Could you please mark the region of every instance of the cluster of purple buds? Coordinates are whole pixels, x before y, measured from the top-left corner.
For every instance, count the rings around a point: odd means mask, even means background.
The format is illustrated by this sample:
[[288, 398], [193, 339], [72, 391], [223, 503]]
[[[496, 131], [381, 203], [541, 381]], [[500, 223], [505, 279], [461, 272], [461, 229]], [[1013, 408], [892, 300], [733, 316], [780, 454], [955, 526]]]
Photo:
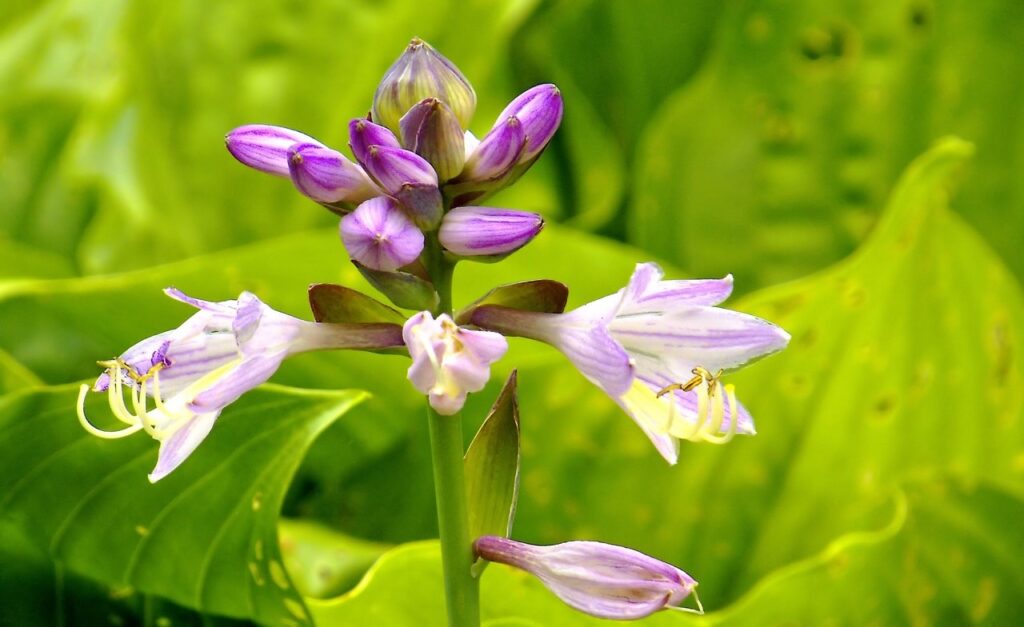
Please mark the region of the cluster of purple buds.
[[348, 123], [349, 145], [353, 159], [300, 132], [278, 126], [249, 125], [236, 128], [226, 136], [227, 149], [242, 163], [268, 174], [290, 178], [299, 192], [341, 215], [341, 238], [351, 258], [373, 284], [394, 299], [429, 310], [429, 290], [421, 303], [410, 301], [407, 274], [429, 280], [422, 270], [425, 255], [432, 254], [422, 234], [435, 232], [443, 253], [451, 257], [488, 261], [498, 260], [527, 244], [543, 228], [543, 219], [536, 213], [482, 206], [478, 204], [516, 180], [536, 161], [558, 128], [563, 112], [561, 93], [551, 84], [535, 86], [514, 99], [501, 113], [481, 140], [468, 129], [476, 107], [476, 95], [471, 84], [455, 65], [422, 40], [414, 39], [384, 76], [374, 96], [371, 114]]

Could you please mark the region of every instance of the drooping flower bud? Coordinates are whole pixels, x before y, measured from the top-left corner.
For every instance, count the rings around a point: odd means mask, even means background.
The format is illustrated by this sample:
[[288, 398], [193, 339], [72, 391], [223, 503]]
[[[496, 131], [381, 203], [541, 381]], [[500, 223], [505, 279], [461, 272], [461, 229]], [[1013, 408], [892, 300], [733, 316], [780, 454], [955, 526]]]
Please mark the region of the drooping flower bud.
[[427, 98], [411, 108], [400, 120], [401, 137], [403, 146], [424, 158], [432, 165], [440, 181], [443, 182], [455, 177], [462, 171], [465, 160], [465, 145], [464, 132], [455, 116], [447, 105], [434, 98]]
[[422, 40], [414, 38], [404, 52], [386, 72], [374, 94], [372, 114], [375, 121], [398, 133], [400, 118], [417, 103], [427, 98], [434, 98], [448, 105], [463, 128], [468, 127], [476, 106], [476, 96], [471, 84], [455, 65]]
[[498, 536], [483, 536], [476, 540], [474, 547], [478, 557], [512, 566], [528, 572], [540, 579], [553, 593], [570, 606], [589, 615], [608, 619], [631, 620], [642, 618], [662, 609], [679, 606], [692, 593], [697, 605], [696, 613], [704, 613], [695, 592], [697, 582], [680, 569], [632, 549], [597, 542], [577, 541], [550, 546], [534, 546]]
[[488, 181], [498, 179], [519, 162], [527, 140], [523, 126], [517, 117], [510, 116], [502, 122], [496, 125], [480, 142], [466, 161], [459, 181]]
[[402, 203], [419, 226], [432, 231], [440, 222], [443, 210], [437, 175], [429, 163], [415, 153], [399, 148], [393, 148], [382, 146], [368, 146], [363, 164], [367, 171], [378, 183], [387, 192]]
[[504, 337], [497, 333], [459, 328], [447, 314], [442, 314], [435, 319], [429, 312], [423, 311], [411, 317], [403, 326], [403, 336], [413, 362], [408, 371], [408, 378], [416, 389], [427, 395], [430, 405], [441, 415], [451, 415], [458, 412], [464, 404], [468, 393], [483, 389], [490, 377], [490, 365], [502, 357], [507, 350], [508, 344]]
[[363, 202], [353, 212], [341, 218], [340, 235], [345, 247], [352, 259], [373, 270], [393, 271], [416, 260], [422, 251], [424, 244], [424, 235], [391, 198], [381, 196]]
[[527, 138], [526, 147], [519, 162], [527, 162], [540, 153], [551, 139], [560, 124], [563, 112], [563, 102], [560, 92], [556, 86], [551, 84], [542, 84], [525, 91], [511, 102], [496, 119], [495, 128], [502, 124], [511, 116], [515, 116], [523, 126], [524, 133]]
[[353, 163], [340, 153], [317, 144], [304, 143], [293, 145], [289, 152], [289, 167], [292, 180], [297, 189], [305, 195], [319, 202], [330, 203], [342, 201], [356, 203], [378, 196], [381, 192], [361, 167]]
[[318, 141], [302, 133], [282, 127], [255, 124], [238, 127], [225, 135], [225, 143], [228, 150], [238, 161], [250, 167], [272, 175], [289, 177], [289, 149], [296, 144], [308, 144], [323, 147]]
[[444, 248], [457, 255], [468, 257], [486, 257], [490, 260], [503, 257], [523, 247], [540, 232], [544, 224], [543, 218], [537, 213], [488, 207], [464, 206], [455, 208], [445, 215], [439, 231], [439, 239]]
[[349, 145], [355, 158], [361, 163], [365, 164], [368, 147], [376, 145], [393, 148], [401, 148], [399, 141], [389, 129], [362, 118], [350, 120], [349, 127], [350, 138]]

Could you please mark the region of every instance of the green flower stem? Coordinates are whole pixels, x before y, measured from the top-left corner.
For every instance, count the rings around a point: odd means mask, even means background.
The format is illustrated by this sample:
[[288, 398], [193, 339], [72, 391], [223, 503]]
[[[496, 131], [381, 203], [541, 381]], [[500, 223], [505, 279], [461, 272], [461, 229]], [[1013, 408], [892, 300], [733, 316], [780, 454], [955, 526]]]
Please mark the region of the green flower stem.
[[449, 625], [453, 627], [475, 627], [479, 625], [479, 595], [478, 580], [472, 576], [471, 569], [474, 559], [468, 523], [468, 513], [463, 465], [463, 449], [461, 415], [445, 416], [429, 409], [429, 422], [435, 489]]
[[[463, 458], [464, 458], [461, 418], [459, 414], [448, 416], [441, 415], [428, 406], [428, 415], [439, 531], [449, 627], [478, 627], [480, 623], [479, 604], [479, 585], [471, 570], [474, 560], [470, 533]], [[439, 304], [435, 315], [452, 312], [452, 283], [454, 264], [446, 260], [435, 237], [428, 235], [427, 256], [430, 274], [439, 297]]]

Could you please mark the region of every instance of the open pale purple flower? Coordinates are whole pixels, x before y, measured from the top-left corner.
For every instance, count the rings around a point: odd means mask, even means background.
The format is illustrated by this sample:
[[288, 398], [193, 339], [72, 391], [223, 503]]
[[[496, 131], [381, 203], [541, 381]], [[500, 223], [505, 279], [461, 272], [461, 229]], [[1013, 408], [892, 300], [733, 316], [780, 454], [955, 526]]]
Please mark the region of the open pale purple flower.
[[351, 258], [365, 266], [376, 270], [393, 271], [414, 261], [418, 258], [424, 247], [424, 235], [392, 199], [387, 197], [377, 197], [362, 203], [351, 213], [343, 217], [340, 224], [341, 238]]
[[[577, 610], [596, 617], [620, 620], [636, 620], [666, 608], [687, 609], [692, 612], [704, 613], [694, 591], [698, 583], [686, 573], [676, 567], [631, 549], [592, 541], [575, 541], [549, 546], [535, 546], [497, 536], [483, 536], [476, 540], [474, 548], [477, 555], [487, 560], [512, 566], [530, 573], [538, 578], [560, 599]], [[678, 608], [692, 594], [698, 609]]]
[[508, 347], [506, 339], [498, 333], [462, 329], [446, 314], [442, 314], [435, 319], [429, 312], [423, 311], [412, 316], [403, 326], [403, 337], [413, 361], [408, 371], [408, 378], [417, 390], [427, 395], [430, 405], [441, 415], [451, 415], [457, 413], [464, 404], [468, 393], [481, 390], [490, 378], [490, 366], [504, 355]]
[[455, 208], [445, 215], [439, 231], [439, 242], [449, 251], [457, 255], [468, 257], [500, 257], [515, 251], [529, 243], [541, 230], [544, 224], [543, 218], [537, 213], [488, 207], [463, 206]]
[[716, 307], [731, 294], [732, 276], [720, 280], [662, 281], [662, 272], [655, 263], [639, 263], [627, 286], [618, 293], [590, 303], [565, 314], [545, 314], [484, 305], [473, 312], [470, 321], [479, 327], [547, 342], [562, 351], [584, 375], [614, 399], [635, 420], [670, 464], [677, 461], [679, 439], [723, 443], [735, 433], [754, 434], [753, 421], [745, 408], [736, 401], [732, 386], [719, 383], [720, 371], [735, 368], [786, 347], [790, 337], [784, 330], [760, 318]]
[[[164, 291], [172, 298], [196, 307], [199, 311], [177, 328], [142, 340], [114, 360], [100, 363], [107, 368], [92, 387], [94, 391], [107, 392], [113, 415], [128, 426], [113, 432], [101, 430], [92, 425], [85, 416], [84, 403], [90, 386], [82, 385], [77, 411], [82, 425], [92, 434], [106, 438], [124, 437], [143, 430], [160, 442], [158, 461], [149, 478], [154, 483], [179, 466], [207, 436], [221, 411], [247, 391], [268, 380], [288, 355], [311, 350], [344, 348], [369, 349], [401, 346], [402, 339], [397, 325], [320, 324], [301, 320], [273, 310], [251, 293], [243, 292], [237, 300], [211, 302], [192, 298], [173, 288]], [[130, 397], [131, 409], [125, 403], [125, 392]]]

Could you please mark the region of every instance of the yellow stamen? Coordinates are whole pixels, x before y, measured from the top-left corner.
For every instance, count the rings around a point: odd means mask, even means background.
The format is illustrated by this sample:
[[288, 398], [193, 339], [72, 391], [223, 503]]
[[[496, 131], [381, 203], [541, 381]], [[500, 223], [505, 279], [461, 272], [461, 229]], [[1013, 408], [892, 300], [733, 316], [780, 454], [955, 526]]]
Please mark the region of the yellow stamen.
[[79, 420], [83, 427], [91, 434], [98, 437], [106, 439], [117, 439], [129, 436], [137, 432], [141, 429], [141, 425], [137, 424], [115, 431], [106, 431], [98, 428], [90, 423], [85, 414], [85, 403], [86, 397], [90, 389], [90, 385], [84, 384], [80, 388], [78, 400], [76, 409]]

